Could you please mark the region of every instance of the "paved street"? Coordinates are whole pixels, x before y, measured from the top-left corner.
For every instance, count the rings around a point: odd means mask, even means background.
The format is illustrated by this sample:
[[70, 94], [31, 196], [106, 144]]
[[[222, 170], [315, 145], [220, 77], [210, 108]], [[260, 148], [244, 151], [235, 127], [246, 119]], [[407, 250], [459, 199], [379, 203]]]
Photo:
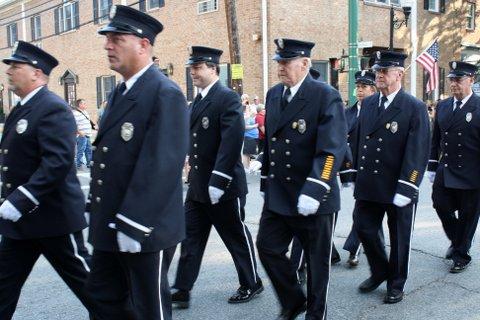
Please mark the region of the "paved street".
[[[365, 256], [361, 255], [361, 265], [355, 270], [349, 269], [344, 265], [348, 255], [341, 248], [351, 226], [351, 213], [353, 204], [352, 193], [350, 189], [342, 191], [343, 207], [338, 220], [335, 242], [342, 256], [342, 262], [332, 268], [329, 296], [329, 319], [387, 319], [391, 320], [432, 319], [440, 320], [445, 319], [468, 320], [480, 319], [480, 269], [478, 243], [474, 242], [473, 255], [474, 262], [464, 274], [453, 275], [448, 272], [450, 264], [442, 258], [448, 245], [437, 216], [431, 207], [430, 193], [431, 189], [429, 181], [424, 181], [421, 190], [421, 196], [416, 219], [411, 260], [410, 276], [407, 284], [405, 301], [395, 305], [383, 305], [382, 300], [386, 290], [384, 285], [371, 294], [362, 295], [357, 292], [357, 285], [369, 275]], [[231, 259], [216, 233], [212, 232], [199, 278], [192, 294], [192, 305], [189, 310], [174, 310], [174, 319], [183, 320], [234, 320], [238, 319], [265, 320], [274, 319], [278, 309], [272, 288], [264, 271], [260, 268], [266, 290], [251, 302], [243, 305], [229, 305], [225, 300], [238, 288], [234, 267]], [[87, 320], [87, 314], [80, 304], [44, 259], [40, 259], [25, 286], [14, 319], [19, 320]], [[250, 193], [247, 202], [247, 224], [255, 238], [256, 236], [262, 203], [258, 190], [258, 176], [249, 176]], [[79, 176], [84, 186], [88, 185], [88, 175], [84, 173]], [[176, 256], [171, 269], [171, 280], [175, 273], [177, 258]]]

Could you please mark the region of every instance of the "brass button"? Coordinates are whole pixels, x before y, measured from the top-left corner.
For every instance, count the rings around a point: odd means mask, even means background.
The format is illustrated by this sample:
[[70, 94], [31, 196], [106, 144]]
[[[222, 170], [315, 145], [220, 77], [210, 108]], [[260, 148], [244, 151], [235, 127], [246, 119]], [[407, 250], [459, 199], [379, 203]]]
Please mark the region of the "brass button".
[[376, 149], [378, 153], [379, 152], [382, 150], [379, 148]]
[[458, 143], [458, 147], [461, 147], [463, 145], [459, 144]]
[[6, 185], [6, 189], [7, 187], [8, 189], [12, 187], [13, 186], [9, 183], [7, 183]]
[[104, 153], [108, 152], [109, 148], [108, 150], [108, 147], [103, 147], [102, 150]]
[[370, 136], [367, 135], [366, 138], [367, 140], [370, 139]]
[[459, 154], [458, 157], [461, 158], [462, 156], [463, 155]]
[[196, 143], [192, 146], [195, 148], [197, 148], [197, 144]]
[[291, 178], [290, 177], [286, 177], [286, 181], [291, 181]]
[[272, 137], [271, 141], [274, 142], [276, 142], [277, 138], [276, 137]]
[[376, 158], [375, 163], [379, 163], [379, 160], [377, 159]]
[[100, 197], [96, 197], [96, 202], [99, 203], [101, 202], [101, 198]]
[[445, 157], [448, 157], [448, 153], [445, 153]]
[[289, 138], [288, 140], [287, 138], [285, 141], [286, 144], [289, 144], [290, 142]]
[[365, 156], [362, 156], [361, 159], [364, 160], [365, 160]]
[[9, 171], [8, 170], [8, 167], [6, 166], [5, 166], [1, 169], [5, 172]]
[[377, 174], [379, 172], [376, 170], [374, 170], [374, 174]]
[[445, 164], [445, 167], [448, 167], [448, 164]]
[[461, 136], [463, 134], [460, 132], [459, 131], [458, 136]]
[[286, 156], [290, 156], [291, 155], [290, 151], [286, 151], [285, 154]]
[[364, 167], [360, 167], [360, 170], [364, 170]]
[[367, 147], [367, 145], [364, 145], [363, 148], [366, 149]]
[[97, 149], [96, 146], [91, 146], [91, 150], [94, 151]]
[[276, 152], [274, 151], [276, 150], [272, 149], [270, 150], [271, 154], [274, 154]]
[[198, 157], [198, 155], [195, 154], [194, 157], [196, 160]]
[[8, 149], [4, 149], [3, 152], [3, 154], [8, 154]]
[[445, 135], [448, 135], [448, 132], [445, 132]]
[[270, 177], [272, 179], [276, 176], [274, 174], [270, 174], [269, 178]]
[[270, 162], [271, 167], [272, 166], [275, 166], [275, 162], [271, 161], [273, 162]]
[[3, 203], [5, 200], [5, 198], [0, 198], [0, 203]]
[[94, 165], [94, 161], [92, 161], [94, 160], [90, 161], [90, 166], [93, 166]]
[[193, 167], [197, 170], [198, 170], [198, 166], [196, 165]]
[[460, 165], [458, 165], [458, 168], [462, 168], [462, 166]]
[[384, 140], [381, 138], [379, 138], [378, 141], [381, 142]]
[[102, 163], [99, 165], [100, 169], [104, 169], [106, 166], [106, 165]]
[[445, 146], [448, 146], [448, 144], [449, 143], [445, 142]]
[[291, 166], [290, 164], [286, 164], [286, 168], [289, 168], [290, 170]]
[[193, 137], [197, 137], [197, 133], [193, 133]]
[[98, 181], [97, 179], [97, 184], [101, 186], [102, 184], [103, 186], [103, 181], [99, 179]]

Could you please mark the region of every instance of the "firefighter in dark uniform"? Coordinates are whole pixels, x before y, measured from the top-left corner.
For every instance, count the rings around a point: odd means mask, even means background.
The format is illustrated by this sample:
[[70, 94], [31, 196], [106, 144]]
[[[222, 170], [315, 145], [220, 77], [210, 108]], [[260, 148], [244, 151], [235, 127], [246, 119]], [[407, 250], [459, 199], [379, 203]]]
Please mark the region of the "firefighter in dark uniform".
[[[469, 251], [476, 230], [480, 212], [480, 152], [480, 99], [472, 90], [477, 66], [465, 62], [453, 61], [449, 63], [451, 69], [448, 75], [452, 97], [442, 101], [437, 105], [428, 170], [430, 179], [433, 183], [433, 190], [432, 194], [433, 204], [441, 221], [446, 234], [451, 244], [446, 256], [454, 262], [449, 272], [456, 273], [464, 271], [471, 261]], [[457, 218], [454, 211], [458, 211], [458, 218]]]
[[91, 212], [89, 241], [93, 246], [92, 269], [87, 285], [99, 305], [95, 315], [96, 320], [139, 319], [146, 320], [171, 319], [171, 299], [167, 273], [176, 246], [184, 237], [185, 231], [182, 197], [182, 169], [188, 147], [188, 113], [186, 101], [179, 87], [161, 73], [152, 61], [152, 53], [155, 36], [164, 29], [161, 23], [149, 15], [126, 6], [112, 6], [109, 24], [98, 31], [106, 37], [104, 47], [107, 52], [110, 68], [123, 76], [123, 81], [111, 95], [95, 141], [88, 208]]
[[[355, 152], [351, 149], [357, 137], [356, 130], [361, 110], [361, 105], [363, 100], [377, 92], [375, 84], [375, 73], [369, 70], [362, 70], [355, 73], [356, 94], [357, 102], [351, 107], [346, 109], [345, 113], [348, 129], [347, 141], [350, 148], [347, 153], [344, 164], [339, 174], [343, 188], [354, 187], [353, 178], [356, 172], [352, 157]], [[360, 251], [361, 244], [356, 231], [354, 230], [352, 225], [352, 229], [347, 238], [342, 248], [350, 253], [347, 263], [350, 267], [354, 267], [358, 266], [359, 262], [358, 256]], [[383, 239], [383, 231], [380, 231], [380, 232]]]
[[[370, 266], [371, 276], [360, 285], [359, 290], [364, 293], [374, 290], [387, 279], [387, 293], [384, 300], [387, 303], [396, 303], [403, 299], [404, 286], [408, 276], [411, 240], [420, 184], [428, 161], [429, 133], [429, 121], [425, 104], [407, 93], [400, 87], [404, 71], [405, 54], [391, 51], [378, 51], [373, 69], [376, 73], [376, 84], [379, 92], [363, 100], [357, 127], [358, 133], [357, 139], [352, 149], [356, 152], [355, 157], [357, 174], [356, 174], [354, 195], [356, 199], [354, 225], [365, 251]], [[387, 213], [391, 247], [390, 258], [388, 258], [379, 232], [381, 228], [385, 212]]]
[[0, 147], [0, 166], [2, 183], [0, 204], [0, 232], [2, 236], [0, 247], [0, 319], [11, 319], [15, 310], [21, 289], [39, 256], [43, 255], [86, 307], [91, 310], [93, 305], [85, 288], [85, 283], [90, 270], [86, 260], [79, 250], [84, 247], [81, 232], [87, 225], [84, 215], [85, 199], [76, 175], [74, 160], [76, 126], [72, 112], [64, 100], [48, 90], [47, 85], [51, 70], [58, 65], [58, 61], [52, 56], [36, 46], [20, 41], [16, 45], [11, 56], [2, 61], [8, 65], [7, 74], [10, 89], [22, 99], [13, 109], [6, 120]]
[[246, 176], [240, 159], [245, 127], [241, 103], [237, 93], [221, 84], [219, 78], [219, 66], [222, 50], [200, 46], [193, 46], [187, 63], [190, 67], [190, 72], [194, 85], [201, 89], [191, 107], [189, 164], [191, 168], [189, 175], [189, 186], [186, 198], [185, 207], [187, 237], [181, 244], [181, 254], [174, 286], [177, 290], [172, 296], [175, 304], [182, 308], [188, 308], [190, 299], [190, 292], [198, 276], [202, 258], [212, 225], [214, 226], [225, 244], [233, 259], [241, 287], [229, 298], [228, 303], [240, 303], [249, 301], [264, 289], [258, 274], [252, 238], [248, 229], [244, 222], [245, 215], [244, 208], [247, 191]]
[[[314, 43], [291, 39], [275, 39], [277, 49], [274, 58], [278, 63], [278, 74], [281, 82], [268, 91], [266, 101], [266, 136], [265, 149], [261, 171], [261, 190], [265, 199], [257, 240], [259, 256], [272, 282], [283, 310], [277, 319], [294, 319], [307, 309], [306, 319], [325, 319], [326, 311], [335, 215], [340, 206], [339, 191], [336, 175], [346, 151], [346, 125], [342, 101], [338, 92], [330, 86], [322, 82], [314, 80], [309, 74], [310, 56]], [[295, 267], [285, 254], [294, 236], [299, 239], [305, 252], [307, 267], [307, 298], [303, 292], [301, 286], [297, 281]]]

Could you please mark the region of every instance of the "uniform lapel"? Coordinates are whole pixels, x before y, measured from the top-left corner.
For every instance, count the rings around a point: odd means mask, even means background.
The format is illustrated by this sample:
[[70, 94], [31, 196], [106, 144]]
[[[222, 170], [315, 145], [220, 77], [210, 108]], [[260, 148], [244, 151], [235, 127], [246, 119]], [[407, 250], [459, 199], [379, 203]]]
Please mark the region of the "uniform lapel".
[[452, 126], [453, 122], [452, 123], [453, 117], [453, 97], [451, 97], [445, 101], [445, 107], [436, 109], [438, 113], [437, 117], [439, 124], [440, 128], [442, 128], [442, 130], [446, 130], [450, 128]]
[[293, 98], [288, 104], [283, 112], [281, 112], [279, 120], [274, 130], [274, 133], [290, 122], [294, 117], [297, 114], [305, 107], [307, 100], [306, 92], [308, 87], [309, 87], [310, 83], [314, 81], [310, 75], [307, 76], [297, 92]]
[[355, 130], [356, 127], [358, 122], [357, 116], [358, 110], [358, 102], [351, 107], [345, 110], [345, 115], [347, 120], [348, 126], [348, 132], [350, 133]]
[[194, 108], [192, 104], [192, 110], [190, 122], [190, 127], [192, 128], [198, 119], [205, 109], [209, 106], [212, 101], [212, 97], [214, 96], [215, 92], [220, 85], [220, 80], [218, 80], [211, 88], [207, 94], [207, 96], [202, 99], [199, 103], [199, 105]]
[[[454, 126], [466, 122], [467, 115], [468, 113], [472, 113], [476, 108], [476, 104], [475, 102], [476, 98], [475, 94], [472, 94], [472, 95], [461, 109], [456, 113], [451, 122], [453, 127]], [[453, 110], [453, 103], [452, 101], [451, 110]]]
[[277, 127], [277, 124], [280, 119], [281, 113], [281, 100], [283, 92], [283, 85], [279, 85], [272, 91], [266, 111], [266, 131], [269, 137], [272, 137], [275, 132], [275, 128]]
[[[401, 110], [400, 104], [401, 106], [403, 101], [404, 96], [404, 92], [402, 88], [397, 94], [392, 102], [387, 108], [386, 110], [381, 113], [380, 117], [377, 118], [374, 125], [369, 133], [371, 134], [372, 133], [382, 127], [387, 122], [398, 114]], [[376, 100], [377, 106], [376, 104], [377, 109], [378, 107], [379, 100]]]
[[122, 96], [115, 94], [112, 98], [113, 104], [108, 104], [109, 111], [106, 116], [105, 120], [102, 124], [99, 132], [96, 139], [96, 142], [100, 141], [101, 137], [109, 130], [115, 126], [123, 117], [127, 113], [136, 105], [137, 99], [138, 94], [141, 92], [145, 82], [146, 82], [153, 76], [156, 71], [155, 67], [151, 66], [134, 84], [126, 94]]

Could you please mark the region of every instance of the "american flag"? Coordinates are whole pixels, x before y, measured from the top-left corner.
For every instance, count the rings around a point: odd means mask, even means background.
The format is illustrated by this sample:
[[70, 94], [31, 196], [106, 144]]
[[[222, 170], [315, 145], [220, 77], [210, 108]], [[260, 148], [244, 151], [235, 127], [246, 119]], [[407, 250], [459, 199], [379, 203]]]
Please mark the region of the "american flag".
[[429, 74], [429, 78], [427, 83], [426, 90], [428, 92], [434, 91], [438, 87], [439, 79], [439, 70], [438, 66], [439, 54], [439, 45], [436, 39], [425, 51], [416, 58], [416, 62], [422, 65], [425, 70]]

